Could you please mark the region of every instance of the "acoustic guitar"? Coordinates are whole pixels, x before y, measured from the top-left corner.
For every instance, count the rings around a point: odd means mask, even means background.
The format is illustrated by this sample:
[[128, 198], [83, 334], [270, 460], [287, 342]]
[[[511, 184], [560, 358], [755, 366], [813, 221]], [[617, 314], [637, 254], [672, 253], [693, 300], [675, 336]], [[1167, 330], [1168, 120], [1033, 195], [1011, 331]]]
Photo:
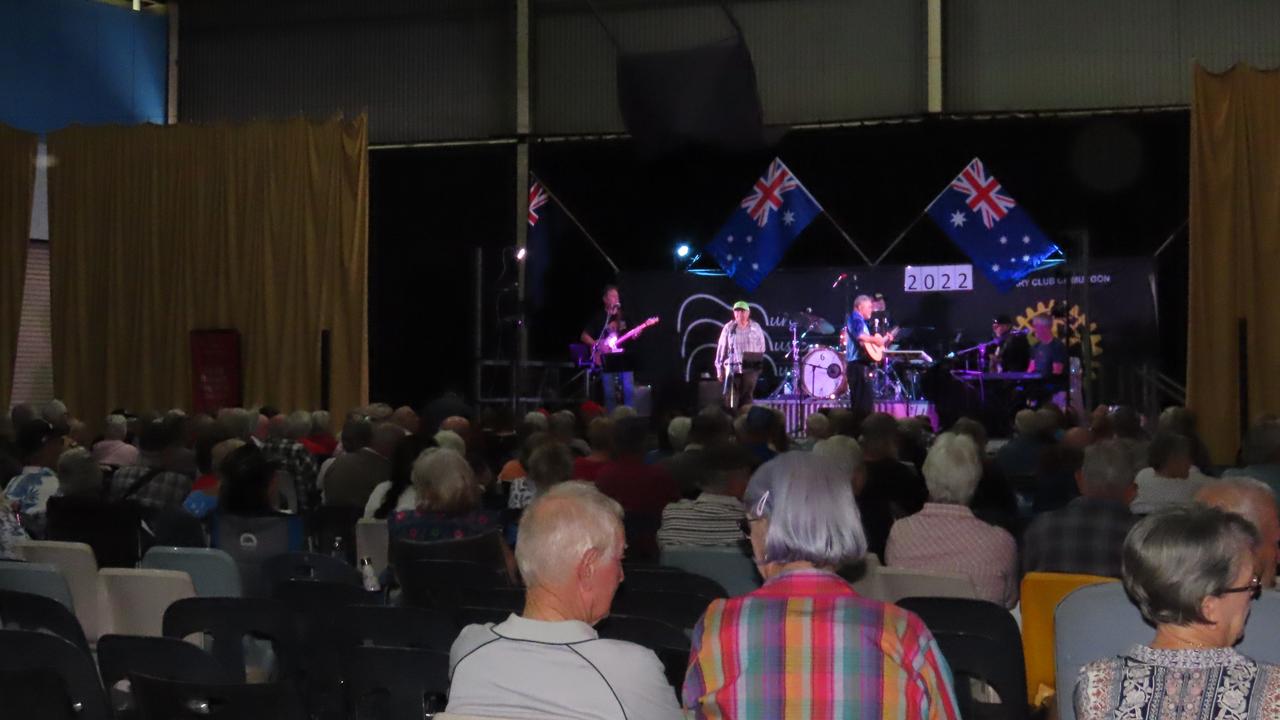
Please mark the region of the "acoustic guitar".
[[601, 366], [603, 355], [614, 353], [623, 351], [621, 346], [626, 342], [636, 337], [649, 327], [658, 324], [661, 319], [657, 316], [653, 316], [643, 322], [620, 335], [610, 330], [600, 338], [592, 349], [592, 363], [597, 368]]
[[864, 341], [860, 340], [859, 343], [868, 359], [874, 362], [879, 362], [885, 357], [885, 347], [893, 341], [895, 335], [901, 328], [895, 327], [883, 334], [876, 333], [870, 336], [878, 340], [883, 340], [883, 344], [869, 341]]

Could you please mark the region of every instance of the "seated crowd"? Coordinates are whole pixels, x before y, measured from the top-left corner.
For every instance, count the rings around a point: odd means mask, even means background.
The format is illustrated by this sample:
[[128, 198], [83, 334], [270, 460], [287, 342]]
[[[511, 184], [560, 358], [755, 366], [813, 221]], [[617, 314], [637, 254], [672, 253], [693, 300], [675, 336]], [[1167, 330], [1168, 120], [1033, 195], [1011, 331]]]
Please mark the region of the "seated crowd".
[[[1213, 467], [1188, 410], [1170, 407], [1150, 430], [1131, 408], [1101, 408], [1081, 422], [1052, 406], [1018, 411], [1009, 441], [989, 441], [983, 424], [963, 418], [936, 435], [931, 420], [829, 409], [806, 418], [803, 437], [789, 437], [779, 413], [756, 405], [733, 417], [717, 408], [669, 418], [659, 429], [626, 407], [609, 414], [595, 404], [514, 418], [497, 410], [477, 415], [454, 397], [417, 411], [378, 403], [350, 412], [334, 437], [328, 412], [225, 409], [216, 416], [112, 412], [96, 437], [57, 400], [40, 409], [16, 405], [0, 442], [0, 559], [17, 561], [22, 540], [47, 537], [50, 500], [60, 497], [139, 514], [149, 545], [209, 546], [219, 522], [232, 517], [305, 516], [335, 507], [385, 524], [391, 543], [463, 540], [491, 534], [501, 537], [505, 574], [525, 587], [523, 609], [501, 622], [466, 626], [452, 645], [449, 712], [488, 717], [782, 717], [797, 714], [855, 717], [958, 718], [952, 671], [923, 620], [903, 608], [860, 595], [845, 578], [870, 555], [890, 568], [965, 576], [977, 598], [1017, 612], [1021, 580], [1032, 571], [1117, 577], [1144, 618], [1156, 628], [1152, 643], [1086, 666], [1073, 696], [1081, 718], [1126, 717], [1280, 717], [1280, 671], [1235, 652], [1251, 602], [1274, 587], [1280, 534], [1280, 419], [1264, 418], [1246, 434], [1237, 468]], [[630, 563], [650, 564], [687, 548], [737, 553], [757, 569], [756, 590], [710, 603], [694, 627], [684, 683], [673, 688], [653, 650], [598, 634]], [[1167, 709], [1176, 691], [1178, 706], [1216, 709], [1186, 716]]]

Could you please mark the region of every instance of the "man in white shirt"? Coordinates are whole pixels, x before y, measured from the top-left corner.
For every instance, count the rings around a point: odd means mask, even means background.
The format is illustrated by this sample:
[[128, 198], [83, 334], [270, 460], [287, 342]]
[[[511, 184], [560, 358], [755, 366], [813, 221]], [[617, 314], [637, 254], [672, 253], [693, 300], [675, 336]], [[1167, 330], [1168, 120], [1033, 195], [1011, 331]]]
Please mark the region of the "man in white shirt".
[[621, 506], [587, 483], [567, 481], [539, 496], [524, 512], [519, 531], [515, 557], [527, 586], [525, 610], [498, 624], [471, 625], [463, 629], [450, 652], [451, 684], [448, 713], [509, 718], [636, 719], [681, 717], [681, 711], [655, 652], [630, 642], [600, 639], [592, 626], [608, 615], [614, 594], [623, 577], [621, 555], [625, 545]]
[[733, 306], [734, 319], [724, 325], [718, 340], [715, 358], [716, 379], [724, 383], [724, 402], [732, 410], [752, 402], [755, 386], [763, 366], [764, 353], [768, 350], [767, 338], [761, 326], [750, 318], [750, 305], [745, 301], [736, 301]]

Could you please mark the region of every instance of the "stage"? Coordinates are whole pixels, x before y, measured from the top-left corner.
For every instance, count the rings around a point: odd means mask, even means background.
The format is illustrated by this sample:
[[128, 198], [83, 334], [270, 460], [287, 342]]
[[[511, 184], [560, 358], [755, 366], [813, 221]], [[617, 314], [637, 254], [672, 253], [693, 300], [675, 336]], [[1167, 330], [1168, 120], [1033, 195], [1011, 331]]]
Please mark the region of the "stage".
[[[847, 397], [825, 398], [796, 395], [784, 395], [776, 397], [756, 399], [753, 404], [777, 410], [783, 414], [788, 435], [803, 436], [805, 431], [805, 421], [808, 416], [825, 408], [848, 408], [849, 404]], [[889, 414], [897, 418], [904, 418], [922, 416], [928, 417], [935, 432], [940, 428], [940, 422], [935, 405], [931, 402], [924, 400], [875, 401], [874, 407], [875, 411]]]

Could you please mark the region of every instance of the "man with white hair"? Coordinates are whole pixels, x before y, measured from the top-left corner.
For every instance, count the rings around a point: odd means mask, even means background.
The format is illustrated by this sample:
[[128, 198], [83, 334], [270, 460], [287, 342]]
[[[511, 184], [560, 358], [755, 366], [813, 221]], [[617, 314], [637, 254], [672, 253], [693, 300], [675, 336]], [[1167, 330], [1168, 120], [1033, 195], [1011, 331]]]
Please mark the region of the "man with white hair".
[[620, 506], [587, 483], [566, 482], [552, 488], [532, 503], [521, 518], [515, 557], [527, 587], [524, 611], [498, 624], [469, 625], [461, 631], [450, 652], [451, 685], [448, 712], [466, 715], [512, 718], [676, 718], [682, 716], [674, 692], [665, 677], [662, 664], [652, 650], [628, 642], [600, 639], [592, 626], [606, 617], [623, 573], [621, 560], [625, 544]]
[[50, 400], [42, 409], [42, 416], [47, 422], [56, 427], [68, 428], [70, 419], [69, 413], [65, 404], [60, 400], [55, 398]]
[[92, 448], [92, 455], [95, 462], [102, 465], [108, 465], [123, 467], [137, 464], [139, 457], [139, 451], [137, 447], [126, 442], [128, 429], [126, 416], [119, 414], [112, 414], [107, 417], [104, 432], [104, 439], [94, 444]]
[[1276, 496], [1270, 486], [1259, 480], [1247, 477], [1232, 477], [1213, 481], [1201, 488], [1195, 495], [1196, 502], [1238, 514], [1253, 524], [1258, 532], [1260, 540], [1254, 547], [1256, 569], [1263, 587], [1270, 589], [1276, 585], [1277, 555], [1280, 548], [1280, 516], [1278, 516]]
[[968, 505], [974, 495], [983, 472], [983, 466], [976, 444], [969, 436], [947, 431], [937, 437], [924, 462], [922, 470], [930, 498], [919, 513], [895, 521], [889, 533], [885, 561], [890, 566], [932, 572], [966, 574], [972, 581], [979, 598], [1010, 608], [1018, 602], [1018, 559], [1016, 542], [1008, 532], [978, 519]]
[[1128, 508], [1136, 492], [1127, 448], [1120, 440], [1105, 440], [1085, 448], [1083, 465], [1076, 478], [1081, 495], [1060, 509], [1040, 515], [1029, 526], [1024, 536], [1022, 570], [1023, 574], [1034, 571], [1088, 574], [1121, 578], [1121, 557], [1125, 537], [1136, 520]]
[[1029, 408], [1024, 408], [1016, 413], [1014, 417], [1015, 436], [999, 448], [996, 454], [995, 464], [1007, 478], [1028, 478], [1034, 476], [1038, 470], [1040, 456], [1045, 449], [1053, 445], [1050, 430], [1045, 425], [1045, 418]]

